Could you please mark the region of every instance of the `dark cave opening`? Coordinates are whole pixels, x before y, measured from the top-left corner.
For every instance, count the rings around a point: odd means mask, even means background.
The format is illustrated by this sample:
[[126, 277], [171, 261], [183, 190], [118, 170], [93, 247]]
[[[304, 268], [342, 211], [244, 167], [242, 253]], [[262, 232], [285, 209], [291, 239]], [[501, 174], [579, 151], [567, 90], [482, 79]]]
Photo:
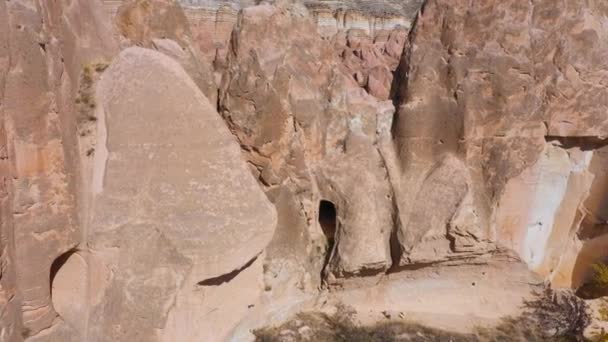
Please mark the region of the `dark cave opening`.
[[332, 202], [325, 200], [321, 200], [319, 206], [318, 220], [324, 234], [327, 240], [326, 251], [325, 251], [323, 267], [321, 271], [321, 278], [322, 280], [325, 276], [326, 271], [327, 273], [327, 269], [335, 243], [335, 237], [337, 226], [337, 211], [335, 206]]
[[318, 218], [319, 222], [324, 234], [327, 238], [329, 244], [333, 245], [334, 240], [335, 236], [337, 215], [335, 206], [331, 201], [321, 200], [319, 207], [319, 214]]

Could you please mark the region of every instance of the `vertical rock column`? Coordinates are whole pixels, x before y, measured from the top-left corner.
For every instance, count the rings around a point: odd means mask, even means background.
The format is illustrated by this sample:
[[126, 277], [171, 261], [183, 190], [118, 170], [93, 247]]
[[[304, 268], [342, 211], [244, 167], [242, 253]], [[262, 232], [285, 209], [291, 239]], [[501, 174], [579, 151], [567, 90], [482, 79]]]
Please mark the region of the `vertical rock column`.
[[[276, 221], [276, 214], [242, 161], [238, 145], [217, 113], [177, 61], [152, 50], [132, 47], [122, 51], [102, 75], [95, 92], [95, 144], [92, 152], [87, 226], [89, 251], [88, 264], [90, 276], [87, 311], [80, 316], [88, 317], [85, 327], [88, 341], [154, 341], [163, 339], [165, 328], [173, 340], [208, 340], [205, 335], [212, 330], [221, 336], [220, 330], [230, 328], [230, 320], [221, 321], [212, 328], [203, 323], [216, 315], [230, 315], [220, 310], [208, 316], [207, 298], [200, 296], [207, 283], [212, 283], [214, 278], [231, 280], [230, 274], [245, 267], [262, 252], [271, 239]], [[232, 296], [225, 301], [246, 310], [249, 301], [234, 301]], [[261, 291], [261, 285], [246, 284]]]
[[0, 341], [13, 341], [18, 340], [22, 333], [20, 299], [17, 292], [15, 261], [14, 231], [12, 216], [12, 201], [10, 192], [12, 179], [12, 175], [8, 153], [8, 142], [5, 127], [6, 117], [5, 113], [6, 101], [4, 97], [5, 83], [9, 67], [9, 25], [6, 4], [3, 0], [0, 4], [0, 263], [1, 267], [0, 276]]
[[52, 61], [51, 52], [46, 43], [44, 22], [45, 18], [34, 1], [7, 1], [10, 54], [10, 66], [5, 80], [4, 97], [4, 122], [8, 144], [7, 154], [11, 164], [12, 215], [15, 235], [15, 262], [19, 292], [21, 298], [25, 335], [34, 335], [51, 326], [57, 316], [51, 304], [49, 280], [51, 265], [55, 258], [78, 244], [78, 230], [75, 213], [75, 197], [69, 190], [59, 111], [59, 99], [54, 92], [56, 67], [48, 63]]

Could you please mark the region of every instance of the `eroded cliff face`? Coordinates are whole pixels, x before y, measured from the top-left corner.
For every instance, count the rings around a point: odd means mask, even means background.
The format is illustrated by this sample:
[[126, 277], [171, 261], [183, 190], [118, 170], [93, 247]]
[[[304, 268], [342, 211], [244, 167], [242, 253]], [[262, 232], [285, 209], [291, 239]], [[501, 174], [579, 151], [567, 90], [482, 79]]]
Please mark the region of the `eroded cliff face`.
[[94, 59], [109, 59], [116, 48], [108, 39], [109, 27], [98, 2], [75, 2], [69, 5], [65, 2], [12, 1], [0, 4], [1, 72], [2, 96], [0, 107], [2, 118], [3, 209], [2, 224], [2, 269], [3, 319], [0, 328], [0, 337], [4, 340], [19, 340], [24, 336], [35, 335], [51, 326], [58, 317], [51, 301], [49, 280], [53, 261], [61, 254], [77, 246], [81, 238], [77, 207], [81, 200], [78, 161], [76, 122], [77, 118], [74, 102], [79, 75], [83, 64]]
[[[578, 288], [588, 280], [590, 265], [608, 256], [605, 201], [607, 132], [606, 97], [608, 7], [600, 1], [444, 1], [237, 1], [153, 0], [55, 1], [0, 1], [0, 341], [239, 341], [253, 338], [249, 330], [281, 322], [293, 313], [343, 302], [367, 313], [362, 320], [401, 311], [444, 327], [447, 314], [453, 327], [464, 325], [455, 316], [495, 319], [517, 313], [519, 305], [545, 279], [555, 287]], [[466, 310], [446, 312], [446, 301]]]
[[[606, 16], [606, 6], [601, 3], [580, 4], [562, 3], [557, 11], [554, 2], [537, 1], [532, 3], [507, 2], [470, 5], [433, 1], [427, 3], [411, 36], [411, 48], [404, 54], [402, 63], [408, 75], [406, 82], [401, 84], [395, 130], [395, 142], [402, 168], [401, 186], [414, 190], [424, 184], [418, 177], [428, 174], [432, 177], [445, 158], [458, 157], [470, 178], [467, 182], [472, 201], [467, 205], [470, 222], [454, 237], [456, 246], [460, 237], [468, 238], [474, 244], [489, 237], [497, 244], [513, 249], [533, 269], [545, 276], [558, 277], [560, 285], [580, 285], [582, 278], [571, 275], [573, 270], [562, 253], [588, 238], [581, 236], [580, 221], [590, 219], [584, 201], [603, 179], [601, 171], [591, 168], [606, 136], [603, 76], [606, 72], [604, 32], [600, 27]], [[415, 213], [408, 214], [409, 203], [421, 200], [407, 194], [401, 201], [400, 216], [403, 228], [414, 218]], [[459, 222], [449, 222], [448, 236]], [[412, 229], [406, 229], [401, 236], [407, 238]], [[446, 174], [445, 181], [453, 182], [453, 176]]]

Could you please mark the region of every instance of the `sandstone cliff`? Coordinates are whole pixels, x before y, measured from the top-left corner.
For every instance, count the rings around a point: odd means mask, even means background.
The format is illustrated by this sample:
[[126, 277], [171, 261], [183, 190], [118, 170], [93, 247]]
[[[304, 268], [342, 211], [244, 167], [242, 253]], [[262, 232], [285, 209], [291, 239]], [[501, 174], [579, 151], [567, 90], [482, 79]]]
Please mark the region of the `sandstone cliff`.
[[363, 324], [394, 316], [465, 332], [475, 325], [494, 325], [504, 316], [515, 315], [544, 281], [554, 288], [579, 290], [592, 276], [591, 265], [608, 257], [608, 210], [605, 200], [608, 126], [606, 80], [608, 73], [608, 6], [600, 1], [511, 0], [474, 2], [439, 0], [374, 1], [120, 0], [0, 0], [0, 341], [252, 341], [252, 329], [280, 324], [300, 310], [334, 310], [344, 304], [354, 308]]

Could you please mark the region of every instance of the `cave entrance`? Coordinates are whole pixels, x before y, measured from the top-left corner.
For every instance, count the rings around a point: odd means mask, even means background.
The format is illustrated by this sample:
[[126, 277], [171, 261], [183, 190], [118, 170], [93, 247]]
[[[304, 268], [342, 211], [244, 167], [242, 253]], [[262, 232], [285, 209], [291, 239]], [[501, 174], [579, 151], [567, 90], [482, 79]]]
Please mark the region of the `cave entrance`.
[[324, 279], [326, 275], [328, 265], [331, 257], [335, 242], [335, 236], [337, 225], [337, 214], [335, 205], [331, 202], [326, 200], [321, 200], [319, 206], [318, 221], [326, 238], [327, 242], [325, 253], [323, 257], [323, 266], [321, 270], [321, 279]]
[[328, 240], [329, 248], [333, 247], [335, 237], [337, 216], [335, 206], [331, 201], [321, 200], [319, 206], [319, 213], [318, 220], [324, 234]]

